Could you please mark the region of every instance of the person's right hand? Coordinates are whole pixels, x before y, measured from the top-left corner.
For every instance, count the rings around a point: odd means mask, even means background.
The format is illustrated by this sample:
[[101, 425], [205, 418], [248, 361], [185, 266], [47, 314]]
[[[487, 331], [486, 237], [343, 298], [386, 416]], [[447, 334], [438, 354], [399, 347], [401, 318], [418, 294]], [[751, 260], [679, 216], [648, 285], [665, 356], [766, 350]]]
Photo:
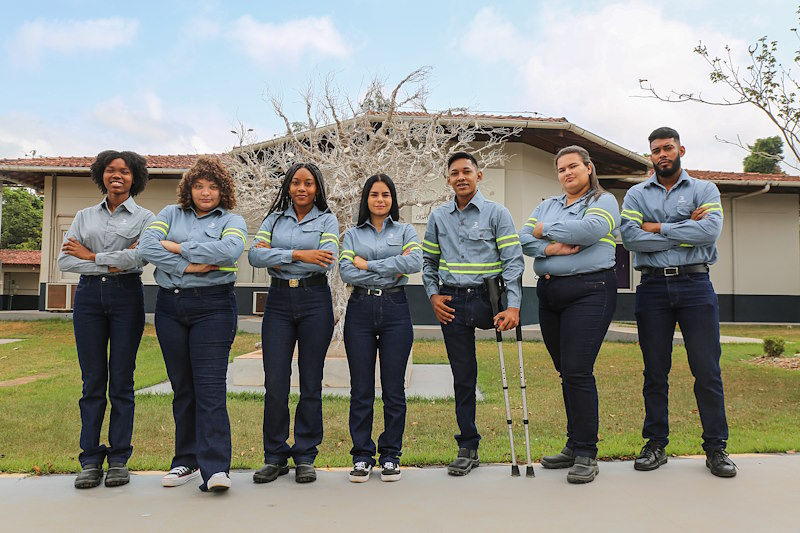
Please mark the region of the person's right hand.
[[187, 273], [194, 273], [196, 274], [219, 270], [219, 266], [216, 265], [191, 263], [189, 266], [187, 266], [184, 272]]
[[573, 245], [557, 242], [549, 244], [546, 248], [545, 251], [546, 256], [550, 256], [569, 255], [577, 253], [580, 249], [578, 245]]
[[433, 294], [430, 298], [434, 313], [439, 321], [443, 324], [449, 324], [453, 319], [455, 310], [446, 304], [452, 300], [452, 296], [447, 295], [445, 296], [437, 294]]
[[292, 254], [292, 260], [299, 261], [311, 264], [315, 264], [324, 267], [328, 267], [334, 260], [334, 255], [332, 251], [316, 249], [314, 250], [294, 250]]

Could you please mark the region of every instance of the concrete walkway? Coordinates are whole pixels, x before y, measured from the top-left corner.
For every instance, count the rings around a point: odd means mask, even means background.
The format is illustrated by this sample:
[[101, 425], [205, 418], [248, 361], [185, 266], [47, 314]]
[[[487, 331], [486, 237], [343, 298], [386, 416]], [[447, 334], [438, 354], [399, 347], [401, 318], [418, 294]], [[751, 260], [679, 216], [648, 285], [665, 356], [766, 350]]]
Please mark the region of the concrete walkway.
[[511, 478], [509, 465], [482, 466], [465, 478], [448, 477], [443, 468], [404, 468], [402, 481], [382, 484], [378, 475], [360, 485], [348, 483], [346, 469], [318, 470], [318, 481], [309, 485], [295, 484], [291, 473], [268, 485], [256, 485], [251, 482], [252, 470], [232, 473], [233, 488], [228, 493], [201, 493], [194, 482], [171, 490], [160, 487], [160, 473], [135, 474], [130, 485], [117, 488], [73, 489], [74, 475], [35, 477], [0, 476], [0, 515], [4, 531], [258, 531], [331, 532], [373, 531], [380, 532], [484, 532], [571, 531], [588, 532], [675, 531], [777, 532], [800, 531], [800, 509], [797, 499], [800, 476], [800, 455], [768, 455], [734, 456], [740, 470], [736, 479], [720, 479], [709, 474], [702, 457], [670, 458], [668, 464], [653, 472], [635, 472], [631, 462], [600, 462], [600, 476], [591, 484], [576, 486], [567, 484], [564, 471], [545, 470], [535, 465], [536, 478]]

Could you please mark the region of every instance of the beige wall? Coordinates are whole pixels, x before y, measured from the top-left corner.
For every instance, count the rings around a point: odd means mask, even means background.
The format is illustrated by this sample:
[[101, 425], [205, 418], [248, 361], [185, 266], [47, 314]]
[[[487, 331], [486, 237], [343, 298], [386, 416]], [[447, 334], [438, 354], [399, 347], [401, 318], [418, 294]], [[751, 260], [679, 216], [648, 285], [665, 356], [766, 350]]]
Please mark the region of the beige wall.
[[2, 264], [3, 282], [3, 295], [30, 295], [37, 296], [39, 293], [39, 267], [32, 265], [14, 265]]

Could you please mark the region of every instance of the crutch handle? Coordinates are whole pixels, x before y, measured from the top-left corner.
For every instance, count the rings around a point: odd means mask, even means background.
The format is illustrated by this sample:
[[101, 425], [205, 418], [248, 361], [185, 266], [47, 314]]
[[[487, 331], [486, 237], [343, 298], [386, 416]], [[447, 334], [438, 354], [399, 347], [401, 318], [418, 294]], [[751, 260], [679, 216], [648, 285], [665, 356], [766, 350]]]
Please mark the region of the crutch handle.
[[493, 316], [497, 315], [499, 311], [500, 299], [500, 289], [498, 280], [502, 279], [498, 277], [499, 278], [484, 278], [483, 281], [484, 287], [487, 292], [492, 310]]

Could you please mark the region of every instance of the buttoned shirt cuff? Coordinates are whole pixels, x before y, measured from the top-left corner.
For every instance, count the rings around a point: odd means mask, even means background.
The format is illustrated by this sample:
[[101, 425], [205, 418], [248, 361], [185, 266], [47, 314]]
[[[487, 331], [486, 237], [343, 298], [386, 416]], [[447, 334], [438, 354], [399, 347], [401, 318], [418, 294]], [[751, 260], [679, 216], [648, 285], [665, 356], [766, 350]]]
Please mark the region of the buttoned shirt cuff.
[[438, 295], [439, 293], [439, 288], [438, 283], [436, 284], [425, 284], [425, 287], [426, 293], [429, 299], [434, 295]]
[[191, 263], [182, 257], [178, 257], [178, 261], [175, 266], [176, 272], [180, 273], [184, 273], [186, 269]]
[[548, 222], [542, 222], [542, 237], [540, 238], [544, 238], [549, 240], [548, 233], [549, 229], [551, 229], [552, 225], [552, 223]]
[[95, 254], [94, 263], [99, 266], [114, 266], [110, 264], [110, 260], [107, 253], [101, 252]]
[[661, 235], [665, 237], [669, 237], [668, 233], [672, 228], [674, 224], [670, 223], [661, 223], [660, 232]]

